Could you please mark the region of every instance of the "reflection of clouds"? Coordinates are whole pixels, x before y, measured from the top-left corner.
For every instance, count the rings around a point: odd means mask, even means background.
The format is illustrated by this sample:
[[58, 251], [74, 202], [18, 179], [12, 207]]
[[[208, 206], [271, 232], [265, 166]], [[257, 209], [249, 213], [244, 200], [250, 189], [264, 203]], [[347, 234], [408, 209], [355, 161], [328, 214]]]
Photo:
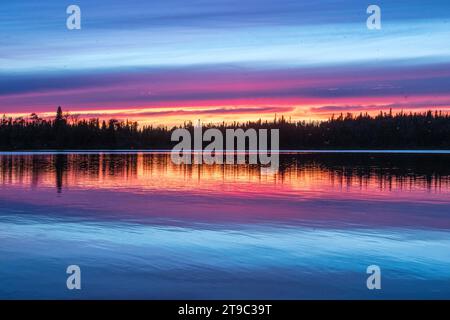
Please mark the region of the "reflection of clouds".
[[312, 225], [318, 227], [390, 226], [409, 227], [450, 228], [447, 193], [450, 189], [450, 174], [448, 166], [448, 156], [402, 155], [356, 155], [281, 154], [279, 172], [267, 174], [258, 165], [176, 165], [172, 163], [169, 152], [158, 154], [132, 153], [83, 153], [78, 154], [62, 153], [58, 154], [24, 155], [3, 154], [0, 158], [0, 205], [7, 203], [9, 209], [41, 215], [58, 215], [51, 218], [65, 219], [81, 217], [94, 220], [127, 220], [149, 223], [187, 226], [198, 223], [206, 224], [204, 228], [222, 228], [228, 224], [278, 224], [286, 227], [298, 225]]
[[450, 172], [446, 163], [449, 155], [431, 155], [385, 154], [372, 155], [362, 154], [358, 155], [346, 154], [301, 154], [289, 153], [280, 155], [280, 168], [277, 172], [257, 165], [176, 165], [171, 161], [170, 152], [150, 153], [107, 153], [85, 152], [73, 154], [69, 152], [60, 154], [42, 153], [35, 155], [31, 153], [23, 153], [19, 155], [13, 153], [0, 155], [0, 182], [4, 184], [42, 186], [53, 186], [56, 178], [58, 190], [63, 187], [72, 188], [113, 189], [154, 190], [191, 190], [208, 193], [215, 192], [250, 193], [268, 192], [273, 195], [278, 193], [312, 191], [317, 192], [347, 189], [351, 193], [383, 191], [388, 194], [403, 190], [415, 191], [419, 192], [427, 190], [439, 193], [449, 187], [450, 179]]

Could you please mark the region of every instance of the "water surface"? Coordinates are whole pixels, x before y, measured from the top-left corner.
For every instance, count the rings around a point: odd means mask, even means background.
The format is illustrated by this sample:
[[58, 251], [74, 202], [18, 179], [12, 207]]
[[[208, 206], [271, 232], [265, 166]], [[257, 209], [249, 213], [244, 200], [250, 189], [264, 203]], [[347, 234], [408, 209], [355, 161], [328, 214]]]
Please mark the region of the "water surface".
[[[269, 173], [254, 165], [173, 165], [165, 152], [76, 152], [0, 153], [0, 298], [58, 298], [223, 299], [240, 298], [255, 299], [368, 298], [450, 298], [450, 154], [391, 152], [337, 153], [298, 152], [282, 154], [279, 172]], [[82, 268], [82, 291], [69, 291], [66, 287], [66, 267], [74, 263]], [[382, 290], [368, 290], [366, 268], [375, 264], [382, 269]]]

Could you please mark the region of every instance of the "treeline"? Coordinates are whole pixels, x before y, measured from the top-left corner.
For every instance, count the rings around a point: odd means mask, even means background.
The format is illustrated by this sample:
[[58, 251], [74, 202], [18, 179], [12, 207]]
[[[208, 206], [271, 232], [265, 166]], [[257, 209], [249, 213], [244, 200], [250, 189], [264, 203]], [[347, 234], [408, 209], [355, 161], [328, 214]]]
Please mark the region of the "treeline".
[[[405, 149], [450, 149], [450, 117], [448, 113], [428, 111], [424, 113], [402, 113], [395, 114], [382, 112], [374, 117], [364, 114], [354, 115], [350, 114], [335, 116], [326, 121], [288, 121], [282, 117], [269, 122], [260, 120], [255, 122], [210, 124], [204, 125], [205, 129], [213, 127], [223, 131], [228, 128], [280, 129], [280, 149], [343, 149], [347, 148], [364, 149], [390, 149], [394, 148]], [[0, 125], [0, 150], [64, 149], [163, 149], [170, 148], [176, 143], [171, 141], [171, 132], [178, 127], [150, 126], [138, 126], [138, 122], [121, 121], [114, 119], [103, 121], [96, 119], [70, 119], [59, 107], [55, 118], [51, 120], [42, 119], [34, 113], [28, 119], [20, 118], [13, 119], [3, 116]], [[193, 130], [193, 123], [189, 122], [181, 126], [189, 130]]]

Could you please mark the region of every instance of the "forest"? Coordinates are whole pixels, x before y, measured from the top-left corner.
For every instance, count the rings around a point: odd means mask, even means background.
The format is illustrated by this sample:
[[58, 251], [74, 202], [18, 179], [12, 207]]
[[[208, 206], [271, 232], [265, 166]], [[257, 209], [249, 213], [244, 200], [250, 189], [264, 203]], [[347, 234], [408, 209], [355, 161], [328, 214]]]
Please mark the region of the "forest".
[[[236, 122], [232, 123], [204, 124], [204, 128], [216, 128], [223, 131], [227, 129], [280, 129], [280, 148], [284, 150], [305, 149], [450, 149], [450, 116], [447, 112], [431, 111], [419, 113], [407, 113], [401, 112], [394, 114], [390, 111], [373, 116], [366, 114], [345, 114], [336, 115], [325, 121], [290, 121], [282, 117], [269, 121]], [[43, 119], [34, 113], [26, 118], [14, 118], [3, 116], [0, 123], [0, 151], [21, 150], [128, 149], [170, 149], [178, 142], [171, 142], [171, 132], [177, 128], [194, 129], [193, 124], [189, 121], [178, 127], [157, 126], [139, 126], [137, 122], [124, 121], [115, 119], [106, 120], [94, 119], [73, 119], [62, 111], [62, 107], [58, 107], [55, 117], [51, 119]]]

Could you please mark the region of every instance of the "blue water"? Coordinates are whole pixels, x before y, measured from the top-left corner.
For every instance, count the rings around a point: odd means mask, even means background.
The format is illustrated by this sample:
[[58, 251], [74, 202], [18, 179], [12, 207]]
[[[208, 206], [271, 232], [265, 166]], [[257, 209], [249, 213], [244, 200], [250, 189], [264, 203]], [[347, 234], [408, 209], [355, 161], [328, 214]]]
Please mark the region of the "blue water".
[[[178, 166], [171, 164], [169, 155], [156, 153], [110, 154], [93, 153], [83, 154], [67, 152], [63, 154], [8, 153], [0, 155], [0, 299], [77, 299], [81, 298], [158, 299], [345, 299], [450, 298], [450, 172], [447, 155], [367, 155], [293, 154], [281, 156], [281, 170], [275, 174], [264, 174], [256, 166]], [[66, 268], [70, 265], [80, 265], [82, 290], [68, 290]], [[366, 269], [370, 264], [381, 267], [381, 290], [368, 290]]]

